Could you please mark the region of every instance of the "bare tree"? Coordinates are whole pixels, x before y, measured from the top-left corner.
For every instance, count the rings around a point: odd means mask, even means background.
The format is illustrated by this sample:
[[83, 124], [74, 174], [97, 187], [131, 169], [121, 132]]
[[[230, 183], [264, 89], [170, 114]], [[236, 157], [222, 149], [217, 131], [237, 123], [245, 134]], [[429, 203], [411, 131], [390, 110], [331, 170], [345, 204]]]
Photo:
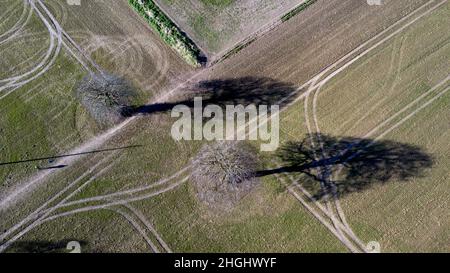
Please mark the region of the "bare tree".
[[84, 78], [79, 85], [76, 91], [77, 96], [80, 100], [82, 104], [94, 119], [102, 126], [110, 126], [118, 123], [131, 114], [133, 108], [132, 105], [137, 96], [136, 93], [130, 85], [123, 79], [113, 75], [104, 73], [100, 74], [92, 74]]
[[231, 208], [243, 197], [251, 191], [257, 181], [255, 177], [259, 164], [257, 156], [253, 148], [241, 142], [226, 141], [222, 141], [211, 144], [208, 144], [203, 147], [194, 161], [193, 166], [193, 176], [198, 198], [209, 206], [214, 208], [227, 209]]

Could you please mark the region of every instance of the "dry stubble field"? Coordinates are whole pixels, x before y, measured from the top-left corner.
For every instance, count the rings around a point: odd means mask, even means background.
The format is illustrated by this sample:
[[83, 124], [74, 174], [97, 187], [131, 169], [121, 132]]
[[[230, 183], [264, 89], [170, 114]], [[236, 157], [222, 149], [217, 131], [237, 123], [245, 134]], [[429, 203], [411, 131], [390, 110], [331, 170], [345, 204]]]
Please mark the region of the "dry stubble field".
[[210, 60], [216, 60], [233, 48], [237, 44], [261, 29], [272, 24], [281, 19], [281, 17], [303, 2], [295, 0], [280, 0], [276, 1], [270, 0], [232, 0], [220, 1], [198, 0], [181, 1], [167, 0], [157, 0], [158, 5], [183, 29], [206, 54]]
[[[422, 170], [404, 179], [400, 176], [388, 176], [398, 172], [396, 164], [386, 165], [383, 169], [369, 168], [364, 176], [359, 177], [366, 186], [363, 190], [342, 196], [340, 202], [350, 224], [358, 236], [365, 241], [375, 240], [380, 242], [383, 251], [405, 252], [416, 251], [448, 251], [449, 241], [448, 225], [450, 220], [448, 216], [449, 182], [448, 169], [449, 159], [448, 155], [449, 123], [449, 98], [450, 69], [449, 24], [450, 4], [443, 4], [350, 66], [321, 87], [310, 94], [307, 104], [300, 102], [292, 106], [284, 117], [284, 135], [286, 139], [300, 141], [308, 132], [308, 121], [313, 133], [317, 132], [316, 123], [322, 134], [339, 140], [346, 137], [354, 137], [377, 143], [394, 142], [388, 149], [397, 149], [403, 145], [416, 148], [432, 159], [431, 166]], [[398, 156], [385, 150], [403, 169], [403, 174], [410, 172], [415, 173], [415, 167], [408, 164], [408, 150]], [[350, 183], [355, 177], [335, 175], [334, 180], [341, 184]], [[389, 179], [374, 179], [378, 175], [386, 175]]]

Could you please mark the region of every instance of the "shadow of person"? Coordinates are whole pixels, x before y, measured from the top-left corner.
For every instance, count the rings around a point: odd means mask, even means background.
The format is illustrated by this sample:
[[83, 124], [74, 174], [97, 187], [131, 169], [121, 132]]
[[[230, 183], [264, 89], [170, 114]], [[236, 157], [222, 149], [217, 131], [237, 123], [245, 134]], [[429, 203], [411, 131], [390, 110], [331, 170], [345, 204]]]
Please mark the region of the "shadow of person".
[[[352, 192], [365, 190], [378, 183], [382, 184], [391, 181], [407, 181], [414, 177], [423, 176], [425, 170], [431, 168], [433, 164], [433, 158], [419, 147], [408, 144], [387, 140], [378, 140], [349, 137], [337, 137], [321, 134], [309, 134], [301, 142], [289, 142], [283, 145], [277, 152], [277, 156], [282, 163], [282, 167], [258, 172], [258, 176], [264, 176], [281, 173], [295, 173], [307, 175], [302, 181], [310, 190], [314, 189], [313, 195], [317, 199], [323, 199], [326, 194], [324, 188], [329, 188], [332, 180], [335, 186], [336, 194], [341, 197]], [[313, 139], [315, 145], [311, 144]]]

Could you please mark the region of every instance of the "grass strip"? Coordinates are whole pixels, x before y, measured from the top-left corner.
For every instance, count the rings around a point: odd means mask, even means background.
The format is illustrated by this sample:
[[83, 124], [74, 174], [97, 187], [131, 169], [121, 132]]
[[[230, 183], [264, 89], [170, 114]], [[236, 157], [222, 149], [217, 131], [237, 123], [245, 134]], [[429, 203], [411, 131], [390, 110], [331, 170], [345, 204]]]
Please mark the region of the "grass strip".
[[180, 55], [186, 62], [195, 67], [200, 67], [201, 65], [199, 59], [201, 51], [187, 36], [183, 34], [180, 30], [164, 13], [152, 0], [128, 0], [129, 4], [147, 21], [154, 31], [156, 31], [164, 41]]

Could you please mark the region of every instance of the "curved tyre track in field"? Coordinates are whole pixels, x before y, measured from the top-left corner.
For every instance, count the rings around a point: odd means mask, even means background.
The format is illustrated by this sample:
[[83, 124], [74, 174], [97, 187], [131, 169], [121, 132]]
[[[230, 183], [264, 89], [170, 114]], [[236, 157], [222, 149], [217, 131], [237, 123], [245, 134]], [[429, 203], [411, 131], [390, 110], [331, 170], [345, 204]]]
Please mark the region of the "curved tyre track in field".
[[127, 205], [123, 205], [126, 207], [137, 216], [140, 220], [146, 227], [155, 237], [159, 244], [165, 252], [169, 253], [173, 253], [171, 249], [168, 245], [157, 232], [153, 226], [146, 218], [142, 213], [142, 212], [137, 209], [129, 204], [125, 204]]
[[0, 246], [0, 253], [6, 250], [10, 245], [35, 228], [45, 223], [59, 218], [81, 213], [93, 211], [101, 209], [108, 209], [115, 206], [121, 205], [125, 205], [131, 202], [139, 201], [148, 199], [170, 191], [176, 188], [189, 180], [189, 175], [181, 180], [174, 183], [163, 189], [159, 190], [155, 192], [147, 193], [135, 197], [131, 197], [126, 199], [109, 202], [105, 202], [104, 204], [90, 206], [86, 206], [81, 208], [71, 210], [57, 214], [51, 215], [55, 209], [50, 208], [41, 216], [37, 220], [33, 222], [25, 228], [1, 245]]
[[[48, 221], [67, 216], [83, 212], [87, 212], [100, 209], [106, 209], [120, 205], [126, 205], [131, 202], [143, 200], [159, 195], [172, 190], [186, 182], [189, 178], [189, 175], [182, 179], [166, 186], [165, 184], [175, 179], [190, 169], [188, 167], [183, 169], [171, 177], [156, 182], [151, 185], [102, 196], [69, 202], [67, 202], [83, 189], [109, 169], [113, 165], [109, 164], [98, 171], [92, 177], [82, 184], [56, 204], [52, 206], [51, 203], [56, 201], [58, 198], [63, 197], [65, 193], [77, 183], [78, 183], [85, 177], [81, 177], [73, 182], [63, 190], [22, 221], [0, 236], [0, 241], [6, 241], [0, 247], [0, 252], [4, 251], [8, 246], [36, 227]], [[98, 163], [94, 168], [100, 167], [102, 163], [106, 162], [111, 156]], [[54, 214], [59, 208], [64, 208], [65, 212], [58, 214]], [[71, 210], [66, 209], [71, 206], [76, 206], [76, 208]], [[98, 204], [92, 206], [92, 202], [97, 202]], [[158, 186], [164, 186], [159, 189]]]
[[141, 194], [147, 191], [151, 191], [158, 187], [163, 186], [169, 182], [175, 179], [181, 175], [186, 173], [190, 168], [190, 166], [184, 168], [175, 174], [170, 177], [151, 184], [147, 186], [140, 187], [128, 190], [121, 191], [109, 194], [96, 196], [64, 203], [58, 206], [53, 207], [56, 209], [73, 206], [85, 205], [94, 202], [110, 202], [120, 200], [125, 200], [128, 198], [132, 198], [132, 196]]
[[159, 253], [159, 251], [156, 245], [155, 245], [147, 234], [146, 230], [140, 225], [137, 220], [132, 217], [134, 216], [129, 214], [121, 207], [114, 207], [116, 208], [111, 208], [107, 209], [120, 215], [133, 226], [136, 231], [142, 236], [154, 254], [155, 253]]
[[183, 184], [189, 180], [190, 176], [187, 176], [175, 183], [171, 184], [165, 188], [158, 190], [154, 192], [147, 193], [143, 193], [134, 197], [130, 197], [111, 201], [106, 201], [102, 204], [96, 205], [86, 206], [68, 211], [63, 213], [58, 214], [45, 220], [52, 220], [61, 217], [83, 212], [93, 211], [94, 210], [107, 208], [112, 206], [121, 205], [127, 204], [133, 202], [145, 200], [149, 198], [157, 196], [170, 191], [174, 189]]
[[117, 213], [124, 217], [136, 230], [144, 239], [152, 251], [153, 253], [157, 253], [166, 252], [171, 253], [170, 249], [166, 243], [142, 214], [140, 211], [128, 204], [123, 205], [112, 208], [107, 209]]
[[[29, 0], [37, 11], [41, 8], [45, 14], [38, 12], [38, 14], [42, 21], [47, 21], [49, 20], [56, 30], [62, 34], [62, 42], [64, 46], [71, 54], [87, 71], [91, 73], [95, 72], [98, 73], [102, 73], [102, 69], [85, 53], [83, 49], [81, 49], [78, 45], [67, 33], [61, 26], [60, 24], [42, 1], [43, 0]], [[39, 6], [39, 9], [34, 5], [34, 2], [37, 2]]]
[[[17, 49], [26, 51], [28, 49], [32, 49], [34, 52], [22, 59], [14, 59], [14, 65], [6, 64], [2, 67], [1, 75], [5, 78], [0, 79], [0, 87], [7, 84], [15, 77], [18, 77], [32, 69], [45, 58], [46, 54], [50, 45], [50, 40], [47, 36], [47, 32], [31, 33], [24, 32], [15, 36], [15, 38], [3, 45], [0, 54], [4, 54], [6, 57], [3, 63], [10, 62], [6, 59], [17, 58], [11, 54], [16, 54]], [[31, 90], [33, 87], [29, 86]]]
[[[27, 0], [22, 0], [23, 4], [23, 10], [21, 15], [15, 25], [5, 32], [0, 34], [0, 45], [1, 45], [6, 42], [15, 37], [19, 33], [21, 32], [24, 27], [25, 27], [32, 15], [32, 10], [27, 3]], [[4, 13], [10, 14], [11, 10], [9, 10]], [[0, 20], [4, 21], [4, 18], [1, 18]], [[11, 8], [14, 9], [15, 7]]]
[[38, 78], [50, 69], [59, 54], [62, 47], [62, 34], [60, 29], [53, 29], [51, 23], [45, 19], [39, 9], [36, 8], [35, 3], [31, 0], [29, 0], [28, 5], [30, 5], [32, 10], [40, 17], [44, 20], [42, 20], [49, 33], [50, 39], [50, 45], [43, 59], [33, 68], [27, 72], [20, 75], [0, 80], [0, 84], [2, 84], [0, 87], [0, 100], [4, 98], [22, 86]]
[[[343, 236], [341, 229], [346, 230], [340, 223], [335, 220], [335, 216], [331, 214], [329, 210], [321, 205], [317, 200], [314, 200], [312, 196], [299, 184], [295, 180], [290, 177], [291, 183], [287, 183], [280, 175], [276, 174], [277, 179], [287, 188], [288, 192], [292, 194], [302, 205], [305, 209], [309, 212], [322, 224], [348, 249], [353, 252], [360, 252], [360, 250], [356, 247], [353, 244], [347, 237]], [[300, 190], [302, 194], [300, 194], [294, 190], [294, 186]], [[319, 212], [312, 206], [310, 204], [311, 200], [315, 207], [319, 209]], [[306, 196], [307, 201], [302, 195]]]
[[[78, 41], [80, 45], [89, 56], [93, 56], [100, 51], [104, 51], [104, 57], [109, 65], [112, 65], [114, 73], [123, 76], [127, 76], [134, 79], [141, 86], [145, 87], [145, 89], [152, 90], [154, 86], [161, 81], [169, 70], [169, 65], [167, 53], [158, 46], [153, 46], [150, 44], [146, 43], [147, 35], [138, 34], [125, 37], [118, 35], [116, 36], [98, 35], [85, 31], [72, 31], [70, 34], [72, 38]], [[150, 71], [145, 67], [150, 59], [156, 69]], [[139, 76], [143, 71], [146, 71], [145, 76]]]

